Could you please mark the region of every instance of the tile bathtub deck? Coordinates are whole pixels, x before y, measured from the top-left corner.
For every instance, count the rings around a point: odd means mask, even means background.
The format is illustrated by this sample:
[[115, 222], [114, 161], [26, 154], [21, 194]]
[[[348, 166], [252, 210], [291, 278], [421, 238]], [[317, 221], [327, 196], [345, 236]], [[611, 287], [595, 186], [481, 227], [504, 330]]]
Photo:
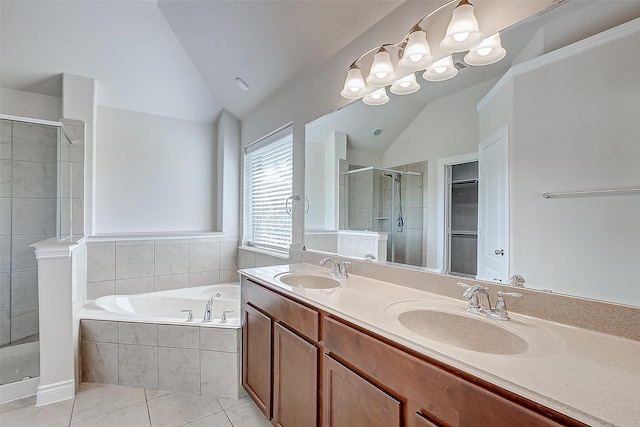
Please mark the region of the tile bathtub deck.
[[87, 383], [82, 383], [75, 398], [41, 407], [35, 407], [35, 396], [0, 405], [0, 426], [5, 427], [56, 427], [83, 426], [100, 427], [104, 426], [135, 427], [141, 426], [158, 427], [164, 426], [171, 427], [185, 426], [192, 427], [267, 427], [271, 425], [251, 400], [247, 397], [236, 399], [230, 399], [134, 388], [114, 385]]

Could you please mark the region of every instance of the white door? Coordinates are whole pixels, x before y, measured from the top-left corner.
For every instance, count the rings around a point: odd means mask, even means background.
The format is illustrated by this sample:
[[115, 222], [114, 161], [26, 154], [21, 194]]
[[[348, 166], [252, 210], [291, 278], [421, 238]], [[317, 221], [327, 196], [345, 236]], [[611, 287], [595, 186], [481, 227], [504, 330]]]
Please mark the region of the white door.
[[508, 129], [506, 125], [481, 143], [479, 153], [479, 203], [478, 264], [477, 279], [506, 283], [509, 273], [509, 174]]

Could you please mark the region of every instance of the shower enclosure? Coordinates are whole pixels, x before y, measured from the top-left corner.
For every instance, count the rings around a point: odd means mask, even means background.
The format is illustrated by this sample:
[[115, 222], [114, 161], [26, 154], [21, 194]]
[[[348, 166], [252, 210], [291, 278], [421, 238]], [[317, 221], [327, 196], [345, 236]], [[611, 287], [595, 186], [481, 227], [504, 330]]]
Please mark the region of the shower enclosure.
[[[61, 237], [63, 233], [71, 234], [71, 181], [74, 174], [71, 162], [62, 159], [64, 153], [68, 151], [63, 144], [71, 144], [60, 123], [24, 119], [3, 115], [0, 119], [0, 340], [0, 386], [4, 388], [8, 384], [39, 377], [39, 332], [38, 267], [34, 249], [29, 245], [53, 237]], [[62, 187], [63, 181], [67, 186], [66, 190]]]
[[393, 169], [351, 166], [344, 174], [344, 185], [341, 185], [341, 205], [340, 228], [347, 230], [371, 231], [387, 233], [387, 260], [392, 262], [419, 266], [423, 266], [425, 262], [423, 247], [423, 173], [408, 170], [411, 165]]

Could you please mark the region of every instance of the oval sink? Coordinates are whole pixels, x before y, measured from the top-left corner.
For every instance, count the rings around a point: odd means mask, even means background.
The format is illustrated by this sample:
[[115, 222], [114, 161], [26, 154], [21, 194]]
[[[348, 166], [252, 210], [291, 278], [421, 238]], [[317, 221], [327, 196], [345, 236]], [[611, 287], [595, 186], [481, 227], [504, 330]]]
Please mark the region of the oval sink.
[[528, 343], [518, 335], [488, 320], [465, 313], [455, 313], [451, 312], [425, 309], [417, 309], [400, 313], [397, 318], [401, 325], [411, 331], [426, 338], [465, 349], [486, 353], [506, 355], [525, 353], [529, 347]]
[[295, 287], [302, 287], [308, 289], [328, 289], [337, 287], [341, 285], [341, 283], [338, 279], [325, 275], [305, 273], [286, 273], [276, 277], [277, 280], [284, 284]]

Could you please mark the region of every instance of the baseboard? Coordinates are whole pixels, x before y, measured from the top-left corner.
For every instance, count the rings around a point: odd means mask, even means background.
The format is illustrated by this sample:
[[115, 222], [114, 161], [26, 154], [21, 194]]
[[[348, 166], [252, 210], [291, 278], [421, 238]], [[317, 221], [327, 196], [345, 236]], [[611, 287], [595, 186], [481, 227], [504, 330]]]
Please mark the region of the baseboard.
[[40, 377], [30, 378], [31, 379], [5, 384], [0, 387], [0, 404], [9, 402], [26, 397], [32, 396], [36, 394], [38, 386], [40, 382]]
[[46, 385], [41, 385], [37, 387], [36, 406], [42, 406], [61, 401], [73, 398], [75, 394], [75, 383], [74, 379], [68, 380]]

